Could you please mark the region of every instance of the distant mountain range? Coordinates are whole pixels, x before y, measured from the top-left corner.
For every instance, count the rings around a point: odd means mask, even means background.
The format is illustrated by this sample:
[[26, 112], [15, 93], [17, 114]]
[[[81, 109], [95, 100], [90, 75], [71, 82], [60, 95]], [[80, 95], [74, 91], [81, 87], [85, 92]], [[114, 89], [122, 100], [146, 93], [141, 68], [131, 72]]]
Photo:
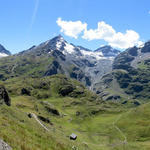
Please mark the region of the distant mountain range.
[[[125, 51], [121, 52], [119, 50], [115, 49], [108, 45], [99, 48], [95, 50], [91, 50], [83, 47], [68, 43], [61, 35], [59, 35], [37, 46], [33, 46], [27, 50], [21, 52], [10, 57], [6, 57], [5, 59], [0, 59], [0, 80], [6, 80], [13, 77], [31, 77], [35, 78], [49, 76], [57, 74], [63, 74], [67, 76], [77, 80], [83, 83], [87, 87], [91, 90], [94, 91], [106, 100], [114, 99], [119, 100], [127, 98], [130, 99], [145, 98], [149, 98], [149, 90], [150, 80], [149, 78], [150, 74], [149, 70], [150, 70], [149, 64], [150, 60], [150, 41], [147, 42], [139, 47], [134, 46], [134, 47], [126, 49]], [[10, 52], [5, 49], [1, 44], [0, 49], [1, 56], [7, 56], [11, 54]]]
[[[9, 59], [11, 59], [11, 63], [7, 63], [7, 68], [8, 66], [10, 71], [6, 76], [4, 68], [1, 74], [4, 80], [10, 77], [23, 75], [27, 74], [31, 76], [49, 76], [55, 74], [64, 74], [67, 76], [78, 80], [88, 87], [93, 90], [94, 89], [93, 85], [99, 81], [103, 75], [111, 71], [112, 69], [112, 64], [115, 57], [116, 56], [121, 52], [115, 49], [114, 49], [110, 46], [105, 46], [98, 49], [94, 51], [88, 49], [81, 46], [75, 46], [74, 44], [70, 44], [60, 35], [59, 35], [45, 42], [44, 42], [37, 46], [33, 46], [27, 50], [21, 52], [15, 55], [14, 55], [10, 58], [5, 59], [5, 61], [10, 61]], [[0, 64], [0, 68], [2, 67], [3, 69], [3, 64]]]

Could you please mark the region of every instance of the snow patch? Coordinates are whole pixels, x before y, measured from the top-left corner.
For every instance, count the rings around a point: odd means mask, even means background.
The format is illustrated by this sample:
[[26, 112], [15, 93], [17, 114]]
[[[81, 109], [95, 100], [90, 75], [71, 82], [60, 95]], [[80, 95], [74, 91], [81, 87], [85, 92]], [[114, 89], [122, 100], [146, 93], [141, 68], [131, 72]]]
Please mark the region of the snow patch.
[[75, 52], [74, 50], [74, 46], [70, 44], [66, 43], [65, 44], [64, 51], [63, 52], [64, 54], [68, 53], [71, 54]]
[[97, 52], [89, 51], [81, 50], [82, 55], [85, 57], [93, 57], [97, 59], [98, 60], [102, 59], [106, 59], [103, 55], [103, 53], [101, 52]]
[[5, 57], [10, 56], [4, 53], [0, 53], [0, 59], [1, 57]]
[[59, 50], [61, 48], [62, 44], [64, 41], [65, 40], [61, 37], [57, 42], [56, 44], [56, 48]]
[[145, 44], [144, 43], [140, 45], [139, 44], [138, 48], [143, 48]]

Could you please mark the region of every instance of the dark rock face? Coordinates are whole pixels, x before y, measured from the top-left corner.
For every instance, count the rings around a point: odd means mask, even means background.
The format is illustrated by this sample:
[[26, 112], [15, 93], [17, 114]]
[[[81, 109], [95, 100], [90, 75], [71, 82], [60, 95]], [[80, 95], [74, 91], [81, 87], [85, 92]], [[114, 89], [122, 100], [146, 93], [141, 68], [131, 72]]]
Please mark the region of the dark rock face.
[[114, 61], [113, 65], [113, 69], [123, 69], [129, 71], [131, 67], [130, 65], [131, 61], [135, 60], [133, 59], [135, 58], [131, 55], [126, 51], [122, 53], [117, 56]]
[[86, 76], [86, 78], [85, 76], [86, 85], [91, 86], [91, 82], [90, 78]]
[[30, 112], [28, 115], [29, 118], [32, 118], [32, 114]]
[[139, 106], [140, 104], [137, 100], [136, 102], [135, 100], [134, 105]]
[[58, 57], [63, 61], [65, 61], [66, 60], [65, 55], [61, 52], [57, 50], [56, 50], [52, 52], [52, 56], [56, 57], [54, 58], [58, 58]]
[[126, 104], [127, 102], [128, 101], [123, 101], [122, 104]]
[[0, 104], [3, 104], [4, 103], [9, 106], [11, 105], [11, 99], [10, 99], [7, 91], [4, 86], [0, 86]]
[[73, 85], [63, 85], [65, 86], [59, 89], [59, 93], [63, 96], [66, 96], [74, 90], [75, 89], [71, 86]]
[[50, 106], [46, 106], [44, 107], [48, 110], [47, 111], [55, 115], [60, 116], [60, 114], [58, 110], [54, 108], [48, 107]]
[[31, 94], [29, 90], [25, 88], [23, 88], [22, 87], [21, 92], [22, 95], [26, 95], [30, 96]]
[[[116, 85], [118, 84], [121, 89], [124, 93], [125, 95], [122, 95], [121, 98], [124, 96], [125, 99], [127, 97], [125, 96], [127, 94], [131, 96], [136, 99], [141, 99], [141, 98], [145, 99], [149, 99], [150, 97], [149, 90], [150, 92], [150, 86], [149, 88], [150, 82], [150, 41], [149, 41], [145, 43], [145, 44], [138, 47], [135, 46], [131, 48], [126, 49], [126, 50], [118, 55], [114, 60], [112, 69], [114, 70], [106, 76], [103, 76], [103, 82], [101, 82], [105, 84], [98, 85], [101, 87], [101, 91], [108, 91], [106, 90], [110, 88], [115, 92], [115, 88], [113, 89], [113, 85], [112, 88], [111, 85], [115, 84]], [[106, 100], [111, 100], [119, 99], [119, 98], [111, 96], [110, 96], [106, 98], [108, 99]], [[126, 104], [127, 102], [125, 101], [121, 104]], [[139, 104], [137, 103], [133, 103], [138, 106]], [[110, 84], [108, 84], [109, 82], [110, 80]], [[107, 77], [110, 76], [110, 78]], [[119, 94], [118, 92], [117, 95]]]
[[137, 56], [138, 54], [138, 49], [135, 45], [135, 47], [127, 49], [128, 53], [133, 56]]
[[46, 123], [51, 123], [49, 124], [53, 125], [50, 120], [49, 118], [45, 118], [45, 117], [39, 115], [38, 118], [42, 121]]
[[141, 50], [141, 52], [145, 53], [150, 52], [150, 41], [146, 42], [144, 46]]
[[120, 52], [119, 50], [115, 49], [108, 45], [101, 47], [94, 51], [97, 52], [102, 52], [105, 57], [113, 57], [117, 56]]
[[58, 116], [60, 116], [60, 114], [58, 110], [52, 105], [50, 103], [45, 101], [44, 103], [44, 101], [40, 103], [45, 107], [45, 108], [48, 112]]
[[46, 70], [45, 76], [49, 76], [54, 75], [60, 72], [61, 73], [63, 73], [63, 71], [60, 64], [59, 65], [58, 61], [54, 60], [50, 66], [49, 65], [47, 72]]
[[107, 96], [106, 100], [117, 100], [121, 98], [119, 95], [112, 95], [108, 97]]
[[6, 143], [2, 140], [0, 138], [0, 150], [12, 150], [12, 148]]

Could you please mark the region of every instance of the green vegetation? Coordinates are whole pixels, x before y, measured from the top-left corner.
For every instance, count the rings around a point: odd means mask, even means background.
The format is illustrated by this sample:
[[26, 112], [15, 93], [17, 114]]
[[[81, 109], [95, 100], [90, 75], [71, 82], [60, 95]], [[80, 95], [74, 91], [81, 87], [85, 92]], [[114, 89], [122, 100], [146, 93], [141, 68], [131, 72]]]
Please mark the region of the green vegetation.
[[52, 63], [53, 59], [53, 57], [45, 56], [27, 55], [19, 56], [15, 55], [17, 56], [11, 56], [4, 58], [3, 57], [0, 61], [0, 80], [5, 80], [14, 77], [22, 76], [25, 77], [40, 77], [44, 76], [44, 75]]
[[128, 71], [123, 71], [117, 70], [115, 73], [115, 77], [117, 80], [120, 86], [120, 87], [124, 89], [125, 93], [131, 96], [135, 99], [144, 99], [146, 100], [150, 98], [149, 94], [148, 94], [150, 90], [149, 88], [150, 82], [150, 73], [149, 60], [145, 60], [145, 61], [140, 62], [137, 69], [132, 68], [132, 70]]
[[[0, 105], [0, 137], [10, 145], [15, 150], [69, 150], [73, 149], [82, 150], [147, 150], [150, 148], [150, 136], [148, 127], [150, 123], [148, 120], [150, 113], [149, 104], [140, 106], [136, 108], [129, 109], [118, 103], [111, 101], [104, 101], [94, 94], [90, 92], [81, 84], [75, 80], [69, 79], [62, 75], [54, 75], [54, 76], [42, 78], [27, 78], [23, 77], [10, 79], [4, 82], [3, 82], [9, 92], [13, 104], [9, 107], [4, 105]], [[34, 118], [27, 117], [29, 113], [34, 113], [37, 117], [40, 116], [50, 121], [48, 122], [40, 120], [50, 131], [46, 131]], [[68, 138], [71, 133], [74, 133], [78, 136], [76, 141], [72, 141]]]

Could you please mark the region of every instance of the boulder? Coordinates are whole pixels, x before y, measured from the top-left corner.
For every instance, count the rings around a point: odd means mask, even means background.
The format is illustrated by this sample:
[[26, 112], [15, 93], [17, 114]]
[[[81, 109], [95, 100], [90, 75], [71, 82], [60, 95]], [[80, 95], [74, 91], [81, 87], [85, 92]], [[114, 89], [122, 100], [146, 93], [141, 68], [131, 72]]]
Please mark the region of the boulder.
[[0, 150], [12, 150], [12, 148], [6, 143], [2, 140], [0, 138]]

